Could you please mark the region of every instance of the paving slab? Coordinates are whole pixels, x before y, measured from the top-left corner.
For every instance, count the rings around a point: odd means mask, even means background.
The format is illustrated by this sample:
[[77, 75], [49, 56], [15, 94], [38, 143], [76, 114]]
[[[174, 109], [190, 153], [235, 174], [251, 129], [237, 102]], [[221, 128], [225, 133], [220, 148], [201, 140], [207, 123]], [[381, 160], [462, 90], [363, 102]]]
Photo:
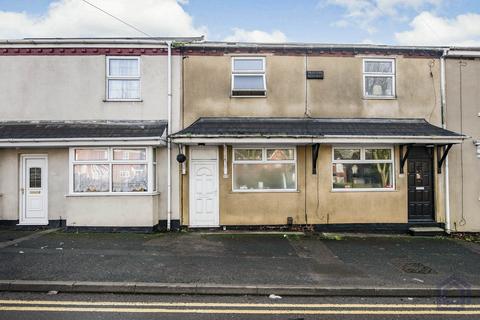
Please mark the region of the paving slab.
[[0, 243], [10, 241], [30, 235], [36, 232], [35, 230], [17, 230], [14, 228], [0, 228]]

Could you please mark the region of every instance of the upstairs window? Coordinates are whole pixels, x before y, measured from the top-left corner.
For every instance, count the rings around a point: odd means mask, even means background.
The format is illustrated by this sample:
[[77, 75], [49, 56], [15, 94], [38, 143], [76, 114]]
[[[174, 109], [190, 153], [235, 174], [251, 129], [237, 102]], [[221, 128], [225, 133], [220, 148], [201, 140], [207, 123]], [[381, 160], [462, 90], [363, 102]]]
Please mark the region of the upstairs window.
[[140, 100], [140, 57], [107, 57], [107, 90], [106, 97], [108, 101], [125, 101]]
[[232, 60], [232, 96], [266, 96], [265, 64], [265, 57], [234, 57]]
[[395, 98], [395, 59], [363, 59], [363, 74], [364, 96], [366, 98]]

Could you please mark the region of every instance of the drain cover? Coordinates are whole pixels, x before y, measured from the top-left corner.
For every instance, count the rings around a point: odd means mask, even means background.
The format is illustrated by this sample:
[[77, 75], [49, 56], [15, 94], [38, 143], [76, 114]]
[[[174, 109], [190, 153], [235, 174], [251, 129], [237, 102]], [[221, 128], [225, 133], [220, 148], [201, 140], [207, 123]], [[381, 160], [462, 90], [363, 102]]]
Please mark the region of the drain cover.
[[401, 269], [405, 272], [407, 273], [422, 274], [428, 274], [435, 273], [435, 271], [431, 268], [421, 263], [404, 263]]

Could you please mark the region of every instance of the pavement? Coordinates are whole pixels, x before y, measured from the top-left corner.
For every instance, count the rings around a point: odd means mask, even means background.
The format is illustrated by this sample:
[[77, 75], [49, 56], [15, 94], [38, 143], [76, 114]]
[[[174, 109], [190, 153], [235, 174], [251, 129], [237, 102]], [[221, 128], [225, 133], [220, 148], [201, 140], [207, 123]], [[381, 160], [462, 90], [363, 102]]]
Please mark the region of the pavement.
[[393, 235], [378, 236], [360, 235], [328, 235], [209, 233], [205, 234], [197, 232], [188, 233], [148, 234], [124, 233], [77, 233], [58, 231], [42, 231], [26, 234], [22, 231], [10, 230], [0, 230], [0, 281], [0, 291], [34, 291], [93, 292], [215, 294], [266, 294], [273, 293], [287, 295], [426, 296], [448, 295], [453, 296], [480, 296], [480, 245], [447, 238], [428, 238]]

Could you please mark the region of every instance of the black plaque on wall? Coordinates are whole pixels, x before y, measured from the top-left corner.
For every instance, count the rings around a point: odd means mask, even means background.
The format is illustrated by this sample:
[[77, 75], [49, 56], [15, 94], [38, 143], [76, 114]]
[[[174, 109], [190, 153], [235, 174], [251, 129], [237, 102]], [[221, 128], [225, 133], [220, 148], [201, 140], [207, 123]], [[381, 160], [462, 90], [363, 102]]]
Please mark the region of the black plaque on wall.
[[324, 79], [324, 71], [307, 71], [306, 74], [307, 79]]

